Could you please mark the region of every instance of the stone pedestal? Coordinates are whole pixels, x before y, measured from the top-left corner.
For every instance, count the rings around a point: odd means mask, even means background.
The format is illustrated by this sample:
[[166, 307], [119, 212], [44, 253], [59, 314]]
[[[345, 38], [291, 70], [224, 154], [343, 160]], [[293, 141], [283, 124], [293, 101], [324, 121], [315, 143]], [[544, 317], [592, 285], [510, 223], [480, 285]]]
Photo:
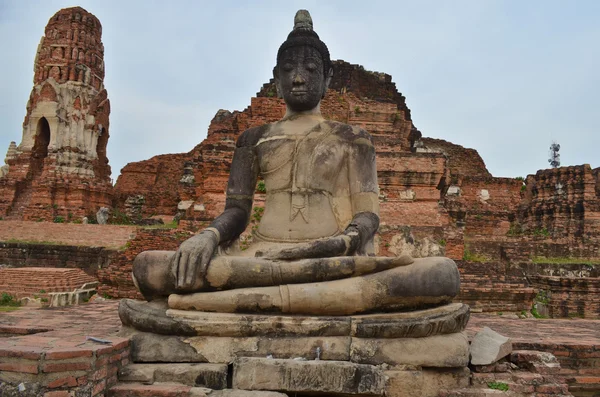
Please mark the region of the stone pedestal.
[[[120, 334], [131, 339], [132, 361], [138, 365], [160, 365], [166, 363], [195, 366], [201, 365], [234, 364], [226, 368], [230, 388], [251, 391], [265, 391], [305, 394], [395, 396], [437, 396], [440, 390], [467, 387], [469, 380], [469, 345], [464, 330], [469, 318], [468, 306], [458, 303], [420, 311], [349, 316], [318, 316], [243, 314], [216, 313], [170, 310], [137, 301], [123, 300], [120, 307], [121, 318], [128, 318]], [[158, 321], [167, 325], [178, 334], [162, 335], [149, 331]], [[201, 383], [188, 386], [201, 387], [212, 387]], [[161, 375], [162, 382], [170, 380]]]

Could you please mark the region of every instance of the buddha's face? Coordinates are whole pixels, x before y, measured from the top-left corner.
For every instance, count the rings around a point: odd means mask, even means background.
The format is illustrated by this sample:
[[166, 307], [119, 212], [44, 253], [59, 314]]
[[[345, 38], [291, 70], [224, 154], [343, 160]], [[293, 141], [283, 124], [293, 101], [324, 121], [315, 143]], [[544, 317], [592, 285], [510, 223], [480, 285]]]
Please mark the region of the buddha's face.
[[298, 46], [286, 49], [281, 56], [280, 61], [275, 69], [275, 77], [278, 91], [280, 96], [284, 99], [287, 106], [294, 111], [307, 111], [315, 108], [319, 103], [326, 91], [329, 80], [328, 76], [325, 76], [323, 62], [320, 53], [312, 47], [308, 46]]

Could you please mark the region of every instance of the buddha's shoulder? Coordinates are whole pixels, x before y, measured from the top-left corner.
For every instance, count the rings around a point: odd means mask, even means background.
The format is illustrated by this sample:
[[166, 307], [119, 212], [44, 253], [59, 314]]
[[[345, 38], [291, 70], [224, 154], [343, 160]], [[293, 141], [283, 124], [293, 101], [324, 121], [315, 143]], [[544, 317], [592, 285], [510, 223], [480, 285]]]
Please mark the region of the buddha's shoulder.
[[340, 140], [345, 141], [349, 143], [369, 143], [373, 146], [373, 139], [371, 135], [365, 130], [359, 127], [346, 124], [341, 122], [329, 120], [325, 122], [332, 131]]
[[242, 147], [255, 146], [260, 139], [270, 130], [272, 124], [266, 124], [259, 126], [250, 128], [244, 131], [238, 138], [236, 144], [237, 147]]

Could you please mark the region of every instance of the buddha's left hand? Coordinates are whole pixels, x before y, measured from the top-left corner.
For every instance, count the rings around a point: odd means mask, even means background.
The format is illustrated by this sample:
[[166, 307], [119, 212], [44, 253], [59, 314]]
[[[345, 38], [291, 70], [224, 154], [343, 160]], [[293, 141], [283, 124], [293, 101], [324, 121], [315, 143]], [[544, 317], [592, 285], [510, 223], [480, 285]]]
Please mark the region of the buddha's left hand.
[[360, 240], [358, 233], [353, 231], [339, 236], [321, 239], [308, 243], [289, 248], [278, 250], [270, 250], [260, 254], [258, 252], [256, 256], [262, 256], [267, 259], [282, 260], [294, 260], [312, 258], [317, 258], [341, 256], [351, 256], [355, 254], [358, 248]]

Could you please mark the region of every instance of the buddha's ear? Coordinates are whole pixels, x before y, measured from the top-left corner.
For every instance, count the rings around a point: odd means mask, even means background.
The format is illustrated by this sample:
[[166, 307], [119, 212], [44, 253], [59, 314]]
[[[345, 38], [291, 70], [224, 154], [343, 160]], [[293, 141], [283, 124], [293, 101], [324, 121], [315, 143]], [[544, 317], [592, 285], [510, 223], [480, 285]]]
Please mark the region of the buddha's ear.
[[277, 96], [279, 99], [283, 98], [282, 91], [280, 87], [280, 82], [278, 68], [276, 65], [273, 70], [274, 83], [276, 88]]
[[326, 75], [325, 77], [325, 81], [324, 88], [323, 97], [325, 96], [327, 89], [328, 89], [332, 79], [333, 75], [333, 68], [329, 68], [329, 70]]

